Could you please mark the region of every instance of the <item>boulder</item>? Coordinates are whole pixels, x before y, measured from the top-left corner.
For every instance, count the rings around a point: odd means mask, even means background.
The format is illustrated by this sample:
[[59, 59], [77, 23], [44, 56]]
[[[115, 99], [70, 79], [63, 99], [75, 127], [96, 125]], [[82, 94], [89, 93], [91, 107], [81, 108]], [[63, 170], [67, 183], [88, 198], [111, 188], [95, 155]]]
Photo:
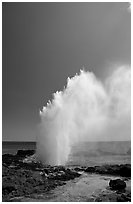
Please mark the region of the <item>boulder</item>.
[[114, 179], [116, 180], [110, 180], [109, 185], [112, 190], [121, 190], [126, 188], [126, 184], [123, 180], [119, 179]]

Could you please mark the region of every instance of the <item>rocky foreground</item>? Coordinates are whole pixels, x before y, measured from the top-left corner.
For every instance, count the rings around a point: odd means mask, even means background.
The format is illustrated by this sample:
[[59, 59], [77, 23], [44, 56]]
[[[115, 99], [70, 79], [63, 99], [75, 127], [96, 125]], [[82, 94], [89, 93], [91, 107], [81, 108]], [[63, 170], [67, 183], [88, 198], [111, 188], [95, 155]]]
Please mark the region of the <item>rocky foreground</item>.
[[[68, 183], [66, 182], [82, 176], [84, 173], [90, 175], [94, 174], [107, 175], [120, 176], [120, 179], [115, 179], [109, 181], [107, 186], [110, 190], [108, 195], [104, 195], [102, 194], [98, 196], [93, 200], [89, 201], [122, 201], [124, 202], [131, 201], [131, 194], [130, 190], [126, 190], [126, 181], [131, 179], [131, 164], [112, 165], [108, 165], [88, 167], [75, 167], [53, 166], [45, 166], [35, 160], [35, 154], [34, 150], [18, 150], [17, 155], [6, 154], [2, 156], [2, 193], [3, 201], [21, 201], [21, 197], [25, 197], [30, 198], [34, 195], [44, 194], [54, 189], [58, 186], [62, 186]], [[88, 201], [92, 198], [88, 197]]]

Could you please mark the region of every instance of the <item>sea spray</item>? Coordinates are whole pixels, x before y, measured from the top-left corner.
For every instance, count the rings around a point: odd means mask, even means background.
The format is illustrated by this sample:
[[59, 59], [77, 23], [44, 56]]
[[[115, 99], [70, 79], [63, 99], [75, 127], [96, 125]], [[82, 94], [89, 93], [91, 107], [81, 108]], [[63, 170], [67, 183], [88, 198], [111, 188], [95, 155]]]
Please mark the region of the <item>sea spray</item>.
[[100, 82], [95, 76], [92, 72], [80, 71], [79, 76], [77, 73], [73, 78], [68, 78], [66, 87], [63, 91], [57, 92], [53, 95], [53, 100], [48, 102], [46, 107], [43, 107], [43, 111], [40, 111], [41, 123], [39, 127], [39, 134], [37, 140], [37, 156], [43, 163], [53, 165], [65, 165], [68, 159], [69, 154], [73, 145], [79, 142], [88, 141], [114, 140], [113, 136], [115, 133], [115, 139], [118, 140], [121, 133], [121, 126], [124, 134], [122, 139], [126, 139], [128, 133], [130, 134], [129, 126], [130, 122], [130, 67], [122, 66], [115, 70], [113, 74], [107, 79], [105, 83]]

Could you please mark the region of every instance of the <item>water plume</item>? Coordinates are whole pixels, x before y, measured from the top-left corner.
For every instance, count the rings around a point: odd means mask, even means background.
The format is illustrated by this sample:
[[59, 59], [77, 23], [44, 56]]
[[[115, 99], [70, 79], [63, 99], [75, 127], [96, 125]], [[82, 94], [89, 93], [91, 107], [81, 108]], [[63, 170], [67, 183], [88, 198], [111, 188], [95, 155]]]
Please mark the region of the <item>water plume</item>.
[[79, 142], [87, 141], [116, 140], [125, 140], [130, 138], [130, 92], [130, 68], [127, 66], [121, 66], [114, 71], [111, 76], [106, 79], [103, 83], [99, 80], [96, 77], [92, 72], [81, 70], [80, 73], [71, 78], [72, 79], [68, 78], [66, 86], [63, 91], [57, 92], [53, 94], [53, 100], [48, 102], [46, 107], [43, 107], [42, 111], [40, 111], [41, 123], [39, 127], [40, 133], [37, 139], [37, 153], [38, 157], [43, 163], [53, 165], [65, 165], [68, 159], [69, 154], [73, 145]]

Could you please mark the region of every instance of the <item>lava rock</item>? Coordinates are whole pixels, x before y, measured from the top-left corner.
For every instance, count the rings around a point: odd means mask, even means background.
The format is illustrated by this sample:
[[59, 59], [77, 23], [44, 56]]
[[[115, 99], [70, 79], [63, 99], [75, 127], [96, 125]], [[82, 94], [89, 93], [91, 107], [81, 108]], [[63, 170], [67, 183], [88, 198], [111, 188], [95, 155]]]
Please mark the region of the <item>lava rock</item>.
[[117, 197], [117, 202], [131, 202], [131, 194], [122, 194]]
[[7, 183], [3, 185], [2, 188], [2, 193], [7, 194], [8, 194], [15, 190], [15, 186], [9, 183]]
[[14, 155], [10, 154], [5, 154], [3, 155], [2, 156], [2, 163], [7, 165], [8, 166], [14, 161], [15, 157]]
[[109, 185], [112, 190], [121, 190], [126, 188], [126, 184], [123, 180], [119, 179], [114, 179], [116, 180], [110, 180]]
[[33, 155], [35, 152], [35, 150], [18, 150], [17, 152], [17, 156], [24, 157]]
[[53, 170], [54, 170], [54, 172], [64, 171], [65, 173], [65, 167], [63, 166], [55, 166]]
[[131, 165], [130, 164], [126, 164], [124, 165], [120, 165], [120, 176], [127, 177], [131, 177]]
[[49, 173], [48, 178], [54, 180], [58, 180], [65, 181], [73, 179], [80, 176], [81, 174], [78, 173], [69, 169], [64, 170], [66, 171], [60, 171]]
[[96, 167], [89, 167], [85, 169], [85, 172], [94, 173], [95, 173]]
[[75, 167], [74, 170], [80, 172], [81, 171], [85, 171], [86, 169], [86, 167]]
[[119, 195], [115, 192], [106, 192], [98, 194], [98, 197], [97, 194], [94, 198], [93, 196], [93, 200], [87, 200], [87, 202], [131, 202], [131, 193], [120, 193]]
[[74, 179], [73, 178], [81, 176], [82, 175], [78, 173], [78, 172], [67, 169], [65, 172], [68, 177], [70, 177], [70, 179]]
[[[78, 167], [74, 168], [62, 166], [56, 166], [44, 165], [37, 161], [34, 154], [35, 150], [18, 150], [17, 154], [15, 155], [8, 154], [2, 155], [2, 183], [3, 187], [2, 196], [3, 201], [10, 201], [10, 199], [14, 197], [27, 196], [31, 196], [31, 195], [43, 193], [55, 188], [56, 186], [63, 185], [69, 180], [74, 179], [82, 174], [80, 171], [85, 171], [90, 173], [109, 174], [116, 175], [120, 175], [126, 177], [131, 177], [131, 164], [117, 165], [109, 165], [89, 167], [88, 168], [84, 167]], [[130, 199], [130, 196], [126, 196], [125, 193], [123, 196], [119, 195], [118, 201], [123, 199]], [[120, 185], [120, 181], [119, 184], [115, 185], [119, 189], [126, 188], [125, 184]], [[113, 184], [109, 184], [115, 188]], [[121, 193], [125, 192], [123, 190]]]
[[84, 170], [86, 172], [91, 173], [106, 174], [115, 175], [119, 175], [123, 177], [131, 177], [131, 164], [124, 164], [122, 165], [107, 165], [99, 166], [89, 167]]

